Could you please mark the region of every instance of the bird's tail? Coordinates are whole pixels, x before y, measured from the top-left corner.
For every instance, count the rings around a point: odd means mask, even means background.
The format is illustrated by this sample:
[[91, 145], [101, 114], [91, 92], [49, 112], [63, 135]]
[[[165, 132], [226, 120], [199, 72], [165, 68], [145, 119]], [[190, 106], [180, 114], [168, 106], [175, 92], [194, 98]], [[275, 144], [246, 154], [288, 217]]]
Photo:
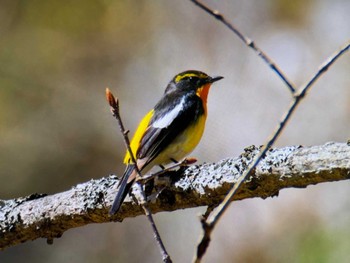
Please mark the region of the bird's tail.
[[135, 180], [135, 178], [129, 181], [130, 176], [135, 170], [135, 166], [133, 165], [128, 165], [121, 180], [118, 185], [118, 191], [112, 206], [109, 212], [110, 216], [116, 214], [119, 210], [125, 198], [129, 192]]

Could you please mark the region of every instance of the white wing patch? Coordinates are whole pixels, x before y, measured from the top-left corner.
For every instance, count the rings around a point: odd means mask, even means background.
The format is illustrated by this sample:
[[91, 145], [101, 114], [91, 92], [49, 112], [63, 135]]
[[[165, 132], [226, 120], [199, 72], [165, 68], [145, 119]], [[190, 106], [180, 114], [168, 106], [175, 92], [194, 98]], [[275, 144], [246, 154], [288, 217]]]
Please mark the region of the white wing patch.
[[183, 98], [179, 104], [166, 114], [152, 124], [153, 127], [158, 128], [165, 128], [169, 126], [178, 115], [183, 108], [183, 105], [185, 101], [184, 98]]

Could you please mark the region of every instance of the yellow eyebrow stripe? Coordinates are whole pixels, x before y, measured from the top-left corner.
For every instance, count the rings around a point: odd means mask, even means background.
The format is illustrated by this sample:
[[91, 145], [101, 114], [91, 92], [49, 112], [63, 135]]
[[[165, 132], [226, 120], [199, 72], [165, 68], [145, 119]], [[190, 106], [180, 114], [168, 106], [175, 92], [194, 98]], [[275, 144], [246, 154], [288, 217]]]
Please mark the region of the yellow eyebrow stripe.
[[208, 76], [204, 74], [192, 73], [189, 73], [185, 74], [176, 76], [175, 81], [175, 83], [177, 83], [181, 80], [187, 77], [194, 77], [203, 78], [207, 78]]

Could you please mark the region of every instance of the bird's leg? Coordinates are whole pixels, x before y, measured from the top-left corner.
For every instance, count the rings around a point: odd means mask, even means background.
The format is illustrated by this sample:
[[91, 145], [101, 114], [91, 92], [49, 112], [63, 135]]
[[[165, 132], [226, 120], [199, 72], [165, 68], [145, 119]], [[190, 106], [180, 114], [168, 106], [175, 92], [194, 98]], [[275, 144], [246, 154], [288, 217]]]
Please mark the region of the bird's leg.
[[170, 158], [170, 159], [173, 163], [178, 164], [179, 162], [173, 158]]
[[163, 186], [154, 193], [147, 196], [147, 201], [155, 202], [158, 197], [161, 193], [166, 187], [167, 186]]
[[172, 172], [175, 168], [181, 168], [187, 166], [196, 162], [197, 160], [194, 158], [186, 158], [178, 162], [174, 159], [171, 160], [175, 163], [167, 167], [165, 167], [161, 165], [159, 166], [163, 169], [162, 170], [152, 174], [145, 175], [141, 178], [137, 179], [139, 181], [143, 184], [145, 188], [145, 192], [147, 196], [147, 201], [149, 201], [154, 202], [167, 186], [171, 185], [174, 179], [171, 175], [169, 176], [161, 176], [168, 172]]
[[174, 163], [174, 164], [167, 167], [164, 167], [163, 165], [164, 170], [163, 168], [162, 170], [152, 174], [145, 175], [141, 178], [138, 178], [137, 181], [142, 181], [140, 182], [144, 183], [167, 172], [179, 167], [189, 166], [190, 165], [198, 161], [196, 160], [198, 159], [191, 157], [187, 157], [189, 158], [185, 158], [179, 162]]

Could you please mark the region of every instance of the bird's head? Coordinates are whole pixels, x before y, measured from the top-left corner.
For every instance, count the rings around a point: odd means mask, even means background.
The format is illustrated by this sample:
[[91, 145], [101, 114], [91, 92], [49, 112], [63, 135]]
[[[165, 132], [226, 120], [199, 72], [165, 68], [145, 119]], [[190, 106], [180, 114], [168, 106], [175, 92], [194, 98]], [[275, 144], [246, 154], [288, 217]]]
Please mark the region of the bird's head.
[[179, 73], [170, 81], [165, 91], [165, 95], [166, 94], [179, 91], [186, 92], [195, 92], [197, 96], [201, 98], [206, 110], [206, 105], [208, 93], [210, 88], [211, 84], [222, 79], [222, 76], [218, 76], [212, 77], [203, 72], [194, 70], [190, 70]]

